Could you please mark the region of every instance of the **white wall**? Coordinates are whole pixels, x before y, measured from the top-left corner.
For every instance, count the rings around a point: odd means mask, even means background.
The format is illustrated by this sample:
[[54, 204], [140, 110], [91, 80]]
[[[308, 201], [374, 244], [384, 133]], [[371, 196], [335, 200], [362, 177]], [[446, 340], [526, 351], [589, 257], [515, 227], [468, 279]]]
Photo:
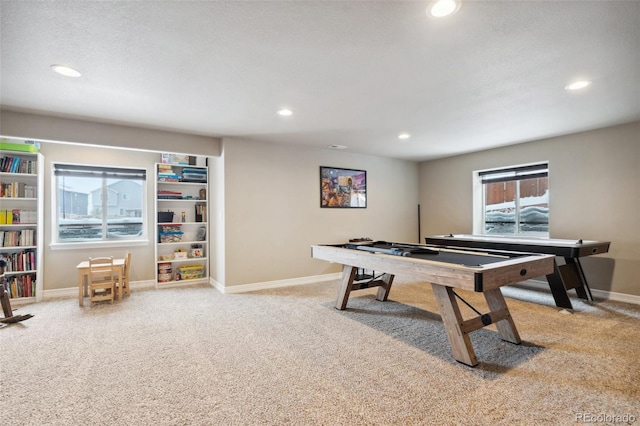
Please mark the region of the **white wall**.
[[[353, 237], [369, 237], [373, 239], [412, 242], [418, 242], [417, 196], [418, 192], [418, 163], [355, 154], [327, 149], [314, 149], [262, 143], [233, 138], [224, 138], [223, 143], [226, 191], [225, 196], [225, 270], [224, 285], [228, 287], [244, 284], [279, 280], [337, 272], [340, 266], [310, 258], [310, 246], [315, 244], [344, 242]], [[367, 209], [334, 209], [320, 208], [320, 166], [327, 166], [367, 170]]]
[[209, 269], [210, 277], [220, 285], [224, 285], [225, 269], [225, 221], [224, 210], [225, 188], [225, 181], [224, 150], [221, 157], [209, 158], [209, 199], [210, 207], [209, 220], [210, 224], [209, 235]]
[[472, 232], [472, 171], [543, 161], [549, 161], [550, 201], [550, 238], [560, 238], [611, 241], [609, 254], [582, 258], [592, 288], [640, 296], [640, 165], [640, 122], [608, 128], [574, 134], [427, 162], [420, 163], [420, 200], [423, 210], [421, 227], [424, 235]]

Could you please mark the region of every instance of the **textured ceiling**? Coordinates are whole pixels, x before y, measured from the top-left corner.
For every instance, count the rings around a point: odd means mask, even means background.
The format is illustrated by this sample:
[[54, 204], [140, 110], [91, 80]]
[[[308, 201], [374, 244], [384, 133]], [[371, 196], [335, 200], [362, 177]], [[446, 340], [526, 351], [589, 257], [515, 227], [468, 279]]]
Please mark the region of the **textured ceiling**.
[[[335, 144], [348, 146], [348, 151], [420, 161], [640, 120], [640, 1], [465, 1], [457, 14], [438, 21], [425, 15], [427, 2], [369, 1], [131, 1], [123, 2], [65, 1], [1, 1], [1, 103], [4, 108], [217, 136], [235, 136], [280, 143], [320, 147]], [[52, 73], [50, 64], [66, 64], [81, 70], [83, 77], [71, 79]], [[563, 86], [578, 78], [592, 79], [594, 85], [579, 93], [566, 93]], [[286, 105], [296, 113], [287, 119], [276, 115], [276, 110]], [[413, 135], [406, 142], [396, 139], [401, 131]]]

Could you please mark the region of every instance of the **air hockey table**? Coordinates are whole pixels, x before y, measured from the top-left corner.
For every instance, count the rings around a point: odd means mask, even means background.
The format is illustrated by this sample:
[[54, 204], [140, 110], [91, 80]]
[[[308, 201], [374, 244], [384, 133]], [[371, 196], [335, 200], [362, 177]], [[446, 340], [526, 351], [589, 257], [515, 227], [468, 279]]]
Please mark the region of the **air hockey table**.
[[554, 269], [552, 273], [546, 275], [556, 306], [568, 309], [574, 309], [567, 291], [574, 288], [579, 298], [594, 301], [583, 269], [579, 258], [608, 252], [610, 243], [606, 241], [575, 240], [517, 237], [494, 235], [450, 234], [425, 237], [425, 243], [445, 247], [505, 250], [528, 253], [542, 253], [564, 258], [565, 264], [561, 265], [554, 259]]
[[[445, 248], [426, 245], [371, 241], [371, 242], [330, 245], [312, 245], [311, 257], [343, 265], [343, 271], [335, 306], [339, 310], [346, 309], [350, 293], [355, 290], [378, 287], [376, 299], [386, 302], [395, 276], [399, 275], [418, 281], [430, 283], [437, 302], [454, 357], [458, 362], [474, 367], [478, 364], [469, 333], [495, 323], [502, 340], [517, 344], [522, 342], [499, 287], [512, 284], [531, 278], [553, 273], [553, 255], [491, 251], [463, 248]], [[455, 289], [482, 293], [490, 311], [483, 314], [462, 299]], [[458, 298], [474, 310], [479, 316], [468, 319], [462, 317], [458, 304]], [[377, 271], [382, 274], [369, 280], [358, 280], [356, 275], [359, 268]]]

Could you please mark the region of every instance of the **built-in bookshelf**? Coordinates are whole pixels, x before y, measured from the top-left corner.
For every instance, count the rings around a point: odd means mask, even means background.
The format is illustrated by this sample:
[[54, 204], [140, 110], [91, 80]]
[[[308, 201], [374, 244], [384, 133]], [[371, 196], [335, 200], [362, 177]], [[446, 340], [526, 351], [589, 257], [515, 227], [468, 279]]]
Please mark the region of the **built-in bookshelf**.
[[155, 175], [156, 213], [156, 283], [157, 287], [187, 285], [208, 281], [208, 225], [209, 209], [207, 189], [208, 185], [208, 168], [204, 166], [178, 164], [158, 163], [155, 167], [156, 171]]
[[13, 303], [40, 301], [43, 295], [42, 270], [42, 258], [43, 234], [42, 230], [43, 218], [43, 156], [36, 152], [0, 150], [0, 255], [7, 264], [4, 277], [5, 284]]

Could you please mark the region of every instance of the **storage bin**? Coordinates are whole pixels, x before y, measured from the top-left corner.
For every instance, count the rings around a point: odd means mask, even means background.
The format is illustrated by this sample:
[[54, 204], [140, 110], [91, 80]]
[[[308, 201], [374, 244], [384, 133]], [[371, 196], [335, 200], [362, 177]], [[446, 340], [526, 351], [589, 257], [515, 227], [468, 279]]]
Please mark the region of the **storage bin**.
[[172, 277], [172, 268], [171, 263], [159, 263], [158, 266], [158, 282], [167, 282], [171, 281]]
[[180, 266], [176, 275], [176, 280], [183, 280], [198, 279], [203, 277], [204, 273], [204, 269], [203, 265], [186, 265], [184, 266]]
[[159, 211], [157, 212], [158, 218], [158, 222], [161, 223], [165, 223], [172, 222], [173, 220], [174, 212], [170, 211], [164, 212]]
[[182, 232], [181, 224], [170, 224], [166, 225], [159, 225], [159, 232], [164, 233]]
[[159, 235], [160, 243], [169, 243], [182, 242], [183, 232], [160, 232]]
[[0, 149], [5, 150], [20, 151], [25, 152], [34, 153], [38, 152], [40, 148], [40, 144], [38, 141], [30, 140], [24, 140], [10, 139], [4, 138], [0, 140]]

